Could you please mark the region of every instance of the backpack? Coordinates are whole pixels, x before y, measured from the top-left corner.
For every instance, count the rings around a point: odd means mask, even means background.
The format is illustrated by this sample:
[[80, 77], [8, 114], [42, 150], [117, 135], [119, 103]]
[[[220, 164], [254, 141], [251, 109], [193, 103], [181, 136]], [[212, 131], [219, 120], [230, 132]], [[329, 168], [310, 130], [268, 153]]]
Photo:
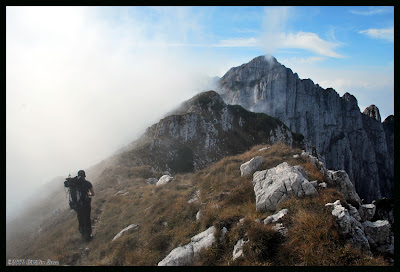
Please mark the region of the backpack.
[[86, 199], [87, 195], [87, 192], [84, 192], [83, 187], [83, 183], [79, 181], [77, 176], [75, 177], [68, 177], [64, 182], [64, 187], [67, 188], [68, 193], [69, 197], [69, 204], [70, 208], [76, 210], [80, 208], [83, 204]]

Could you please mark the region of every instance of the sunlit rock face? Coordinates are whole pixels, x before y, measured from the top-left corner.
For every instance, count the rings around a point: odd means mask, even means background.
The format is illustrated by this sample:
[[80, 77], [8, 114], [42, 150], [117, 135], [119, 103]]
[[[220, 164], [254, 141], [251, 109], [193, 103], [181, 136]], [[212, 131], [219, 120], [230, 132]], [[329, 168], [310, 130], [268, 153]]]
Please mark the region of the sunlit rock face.
[[240, 105], [251, 111], [265, 113], [279, 119], [293, 132], [301, 133], [318, 154], [319, 158], [325, 162], [327, 168], [335, 170], [343, 169], [347, 172], [361, 198], [369, 202], [384, 196], [388, 197], [392, 196], [394, 176], [393, 169], [393, 129], [393, 122], [387, 121], [381, 122], [378, 108], [372, 104], [361, 114], [356, 98], [349, 93], [345, 93], [342, 97], [332, 88], [324, 89], [309, 79], [300, 79], [298, 75], [278, 62], [275, 58], [260, 56], [246, 64], [232, 68], [220, 79], [217, 90], [227, 104]]

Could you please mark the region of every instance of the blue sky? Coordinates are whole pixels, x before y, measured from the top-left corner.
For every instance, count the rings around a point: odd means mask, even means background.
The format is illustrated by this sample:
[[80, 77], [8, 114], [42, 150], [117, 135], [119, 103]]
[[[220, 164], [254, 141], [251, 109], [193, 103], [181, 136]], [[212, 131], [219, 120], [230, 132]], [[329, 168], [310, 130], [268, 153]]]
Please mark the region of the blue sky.
[[207, 87], [208, 77], [221, 76], [232, 67], [241, 65], [260, 55], [270, 54], [302, 78], [310, 78], [324, 88], [332, 87], [341, 95], [348, 92], [356, 96], [361, 111], [371, 104], [378, 105], [383, 119], [394, 112], [394, 7], [386, 7], [160, 7], [8, 7], [6, 9], [6, 138], [7, 216], [24, 205], [20, 200], [31, 194], [31, 190], [57, 176], [67, 176], [97, 163], [142, 134], [146, 128], [156, 122], [175, 106]]

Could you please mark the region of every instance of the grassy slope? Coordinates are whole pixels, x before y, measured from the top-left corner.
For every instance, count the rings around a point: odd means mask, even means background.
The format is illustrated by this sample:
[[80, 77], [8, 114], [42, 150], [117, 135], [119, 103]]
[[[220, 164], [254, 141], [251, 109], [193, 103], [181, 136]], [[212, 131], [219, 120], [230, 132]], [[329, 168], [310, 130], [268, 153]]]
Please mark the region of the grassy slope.
[[[188, 243], [191, 237], [212, 225], [229, 230], [224, 239], [218, 242], [211, 248], [202, 252], [194, 265], [386, 265], [381, 257], [367, 258], [341, 240], [333, 226], [332, 216], [324, 204], [339, 199], [343, 202], [343, 196], [334, 189], [321, 189], [319, 197], [300, 199], [291, 199], [281, 204], [281, 208], [289, 208], [289, 213], [283, 224], [289, 228], [288, 239], [284, 238], [267, 226], [256, 223], [254, 219], [263, 219], [271, 214], [255, 211], [255, 198], [250, 176], [240, 177], [240, 165], [255, 156], [262, 155], [265, 161], [260, 169], [267, 169], [275, 166], [284, 161], [292, 165], [302, 165], [309, 172], [309, 179], [323, 181], [323, 177], [317, 169], [302, 158], [294, 159], [293, 155], [302, 152], [297, 149], [292, 149], [282, 144], [277, 144], [266, 150], [258, 151], [262, 146], [256, 146], [249, 151], [236, 156], [227, 157], [198, 172], [176, 175], [172, 183], [159, 187], [147, 184], [146, 179], [150, 177], [159, 178], [163, 173], [153, 173], [149, 167], [121, 167], [105, 170], [95, 184], [97, 194], [92, 203], [92, 217], [95, 239], [88, 243], [82, 241], [78, 232], [75, 212], [65, 209], [42, 225], [42, 232], [35, 235], [31, 234], [7, 244], [7, 258], [52, 259], [68, 265], [155, 265], [176, 247]], [[232, 262], [232, 253], [234, 244], [247, 233], [250, 241], [244, 248], [245, 257]], [[116, 240], [111, 242], [115, 235], [130, 224], [139, 224], [139, 227], [129, 230]], [[199, 202], [188, 203], [198, 189], [200, 191]], [[195, 221], [196, 214], [200, 209], [203, 213], [201, 220]], [[125, 195], [114, 195], [122, 189], [129, 193]], [[236, 224], [240, 218], [245, 218], [244, 225]]]

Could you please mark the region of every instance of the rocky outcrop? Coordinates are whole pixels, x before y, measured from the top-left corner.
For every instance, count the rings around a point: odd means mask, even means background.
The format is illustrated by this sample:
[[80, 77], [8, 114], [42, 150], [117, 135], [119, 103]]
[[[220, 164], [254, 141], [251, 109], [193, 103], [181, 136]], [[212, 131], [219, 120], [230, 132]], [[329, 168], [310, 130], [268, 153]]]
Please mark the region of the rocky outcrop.
[[302, 138], [298, 134], [294, 134], [280, 121], [265, 114], [249, 112], [240, 106], [227, 105], [215, 91], [209, 91], [200, 94], [185, 102], [178, 108], [157, 123], [147, 129], [146, 133], [142, 137], [125, 148], [123, 152], [115, 156], [114, 160], [116, 165], [129, 166], [149, 165], [158, 171], [168, 171], [172, 173], [179, 173], [199, 170], [226, 156], [239, 154], [258, 144], [272, 144], [276, 142], [282, 142], [294, 147], [299, 147], [303, 146]]
[[363, 114], [369, 117], [378, 121], [379, 122], [381, 122], [381, 118], [379, 110], [375, 105], [370, 105], [370, 106], [366, 108], [363, 112]]
[[262, 112], [279, 119], [290, 129], [294, 132], [301, 133], [309, 144], [307, 151], [311, 153], [315, 150], [320, 159], [325, 162], [327, 168], [335, 170], [346, 170], [359, 195], [368, 202], [386, 196], [391, 196], [393, 188], [393, 155], [393, 141], [392, 124], [389, 119], [382, 124], [380, 120], [379, 110], [374, 106], [368, 107], [365, 112], [361, 113], [355, 97], [348, 93], [340, 97], [336, 91], [330, 88], [324, 89], [309, 79], [300, 79], [297, 74], [279, 63], [273, 58], [267, 60], [264, 56], [260, 56], [245, 64], [230, 69], [219, 81], [219, 91], [224, 100], [229, 104], [240, 105], [249, 110], [256, 112]]
[[369, 244], [364, 232], [364, 229], [361, 223], [351, 216], [346, 208], [342, 206], [339, 200], [335, 201], [337, 202], [332, 203], [328, 203], [325, 205], [332, 208], [332, 214], [335, 219], [335, 224], [337, 228], [340, 235], [345, 237], [349, 242], [358, 247], [369, 254], [371, 254]]
[[373, 222], [367, 221], [362, 223], [363, 226], [366, 234], [368, 237], [371, 243], [375, 245], [384, 245], [390, 243], [390, 223], [386, 220], [380, 220]]
[[342, 170], [335, 171], [329, 170], [327, 170], [327, 174], [328, 182], [330, 185], [334, 187], [344, 195], [346, 201], [352, 203], [357, 206], [357, 209], [361, 203], [361, 200], [359, 196], [356, 192], [354, 187], [349, 178], [346, 172]]
[[327, 203], [325, 206], [332, 208], [332, 215], [335, 219], [335, 224], [340, 235], [350, 243], [359, 248], [370, 255], [374, 252], [380, 253], [390, 257], [394, 257], [394, 238], [393, 225], [387, 220], [379, 220], [371, 222], [370, 220], [374, 217], [375, 205], [369, 204], [362, 205], [357, 211], [351, 204], [347, 204], [349, 208], [345, 208], [340, 202], [340, 200], [338, 200], [333, 203]]
[[240, 166], [241, 176], [249, 175], [260, 167], [264, 160], [263, 159], [261, 156], [258, 156], [251, 159], [251, 160], [245, 163]]
[[158, 263], [158, 266], [184, 266], [191, 265], [194, 261], [198, 254], [201, 250], [210, 247], [215, 241], [214, 231], [217, 229], [213, 226], [206, 230], [192, 237], [190, 243], [180, 247], [173, 249], [163, 260]]
[[283, 201], [287, 199], [291, 196], [301, 197], [309, 195], [314, 195], [318, 194], [317, 190], [313, 186], [297, 169], [285, 162], [284, 162], [275, 167], [267, 170], [255, 172], [253, 176], [253, 183], [256, 200], [256, 209], [262, 212], [265, 211], [275, 211], [277, 206]]

